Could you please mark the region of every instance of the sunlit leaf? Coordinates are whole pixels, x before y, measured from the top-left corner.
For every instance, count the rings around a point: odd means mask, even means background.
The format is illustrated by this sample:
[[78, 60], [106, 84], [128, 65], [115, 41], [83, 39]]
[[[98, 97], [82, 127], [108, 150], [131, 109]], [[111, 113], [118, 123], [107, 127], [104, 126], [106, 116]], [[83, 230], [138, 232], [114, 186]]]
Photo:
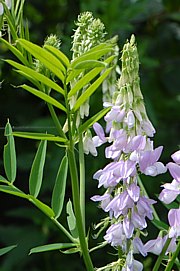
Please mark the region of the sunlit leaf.
[[69, 98], [73, 95], [83, 87], [86, 85], [100, 73], [104, 68], [104, 67], [102, 68], [95, 68], [86, 74], [78, 81], [77, 82], [74, 86], [70, 91], [68, 94], [68, 98]]
[[4, 147], [3, 160], [4, 158], [4, 166], [6, 174], [7, 177], [10, 182], [13, 183], [16, 177], [16, 156], [15, 145], [14, 138], [12, 134], [12, 129], [10, 124], [9, 121], [6, 125], [5, 130], [5, 135], [7, 138], [7, 143]]
[[78, 237], [78, 233], [76, 225], [76, 220], [73, 210], [71, 201], [69, 198], [69, 200], [66, 207], [67, 217], [68, 226], [71, 233], [74, 238], [77, 238]]
[[14, 46], [9, 43], [9, 42], [2, 38], [0, 38], [0, 41], [4, 43], [11, 52], [21, 61], [24, 65], [29, 66], [29, 64], [27, 60], [19, 50]]
[[29, 255], [35, 253], [50, 251], [63, 249], [70, 248], [75, 246], [75, 244], [71, 243], [52, 243], [54, 244], [49, 244], [36, 247], [31, 249]]
[[108, 68], [92, 85], [88, 88], [87, 89], [87, 90], [83, 92], [81, 96], [79, 97], [74, 106], [73, 109], [74, 112], [79, 109], [80, 106], [92, 95], [101, 84], [104, 80], [109, 74], [111, 72], [112, 68]]
[[0, 249], [0, 256], [1, 256], [9, 252], [16, 247], [18, 246], [16, 245], [10, 245], [12, 246], [5, 247]]
[[70, 63], [69, 64], [69, 60], [66, 56], [66, 55], [61, 52], [61, 51], [54, 47], [49, 45], [44, 45], [45, 50], [46, 49], [59, 59], [66, 67], [69, 67]]
[[66, 112], [66, 108], [60, 103], [53, 98], [46, 94], [42, 92], [27, 85], [22, 85], [21, 87], [29, 92], [43, 100], [48, 103], [51, 104], [56, 107]]
[[113, 50], [111, 45], [111, 47], [108, 46], [107, 48], [99, 50], [95, 50], [95, 47], [93, 51], [89, 51], [83, 54], [74, 60], [71, 65], [72, 68], [75, 68], [76, 65], [84, 61], [97, 60], [103, 56], [104, 55], [105, 55]]
[[58, 142], [64, 142], [64, 144], [67, 140], [64, 138], [57, 136], [49, 134], [41, 133], [25, 132], [13, 132], [13, 135], [17, 137], [27, 138], [27, 139], [44, 140]]
[[56, 178], [55, 185], [53, 191], [52, 197], [52, 201], [51, 205], [53, 210], [55, 214], [55, 218], [58, 218], [60, 215], [63, 207], [64, 201], [65, 192], [67, 175], [68, 167], [68, 159], [65, 155], [60, 164], [60, 165]]
[[50, 79], [44, 75], [39, 73], [34, 70], [30, 68], [20, 64], [14, 61], [10, 60], [6, 60], [9, 64], [18, 69], [29, 76], [39, 81], [45, 85], [51, 88], [64, 95], [64, 91], [60, 86]]
[[41, 141], [38, 147], [38, 149], [33, 162], [30, 174], [29, 181], [29, 188], [30, 194], [34, 196], [36, 198], [38, 195], [41, 187], [43, 175], [44, 166], [45, 162], [46, 155], [47, 141], [45, 140], [46, 141]]
[[74, 69], [91, 69], [97, 67], [104, 67], [105, 69], [105, 65], [106, 66], [104, 62], [99, 61], [95, 60], [86, 60], [84, 61], [83, 61], [79, 63], [77, 63], [74, 67]]
[[64, 82], [64, 76], [62, 71], [64, 71], [64, 67], [62, 63], [53, 55], [45, 49], [29, 41], [22, 39], [18, 39], [18, 41], [17, 42], [30, 53], [41, 62], [52, 72], [63, 82]]

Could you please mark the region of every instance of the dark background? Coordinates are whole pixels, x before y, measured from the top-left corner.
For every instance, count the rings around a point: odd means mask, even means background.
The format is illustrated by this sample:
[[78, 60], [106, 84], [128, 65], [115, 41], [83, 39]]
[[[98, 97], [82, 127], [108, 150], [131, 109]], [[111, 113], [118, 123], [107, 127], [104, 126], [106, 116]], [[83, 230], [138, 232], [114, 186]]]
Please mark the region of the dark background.
[[[104, 0], [98, 1], [88, 0], [84, 1], [72, 0], [53, 0], [49, 1], [37, 0], [26, 0], [24, 16], [29, 22], [31, 41], [41, 45], [46, 37], [52, 33], [58, 35], [62, 41], [62, 51], [71, 57], [70, 51], [75, 20], [81, 11], [92, 11], [94, 16], [100, 18], [105, 25], [108, 33], [108, 38], [115, 35], [119, 36], [119, 46], [121, 50], [125, 41], [134, 33], [137, 41], [140, 60], [141, 89], [143, 93], [148, 114], [157, 131], [155, 138], [155, 146], [164, 145], [164, 151], [161, 160], [166, 164], [170, 159], [170, 155], [178, 149], [180, 124], [180, 94], [179, 90], [180, 84], [180, 0], [173, 0], [138, 0]], [[84, 270], [82, 262], [76, 254], [68, 256], [57, 252], [44, 253], [28, 256], [29, 248], [49, 243], [67, 241], [64, 237], [46, 217], [24, 200], [0, 193], [0, 243], [2, 247], [14, 244], [18, 244], [17, 248], [1, 258], [0, 271], [23, 270], [33, 271]], [[0, 174], [4, 175], [2, 156], [5, 141], [3, 128], [9, 117], [11, 125], [20, 130], [24, 130], [28, 127], [46, 127], [52, 126], [45, 104], [23, 90], [12, 87], [25, 81], [5, 63], [0, 60], [0, 69], [2, 85], [0, 91]], [[97, 222], [105, 215], [89, 199], [92, 195], [97, 194], [97, 182], [92, 179], [92, 174], [106, 163], [103, 157], [103, 148], [100, 148], [98, 164], [96, 158], [87, 156], [87, 224], [90, 229], [90, 234], [93, 234], [92, 224]], [[28, 193], [28, 178], [31, 165], [37, 146], [37, 142], [16, 138], [16, 144], [18, 163], [18, 172], [16, 185]], [[53, 185], [59, 161], [62, 155], [61, 150], [52, 144], [49, 144], [42, 190], [40, 194], [41, 200], [49, 204]], [[143, 182], [151, 198], [155, 198], [160, 191], [160, 184], [171, 180], [169, 174], [153, 178], [143, 177]], [[117, 258], [111, 255], [112, 249], [108, 247], [91, 255], [96, 266], [102, 266]], [[0, 43], [0, 57], [4, 59], [13, 57]], [[152, 271], [153, 256], [144, 260], [145, 270]], [[160, 217], [166, 221], [166, 211], [160, 204], [158, 210]], [[101, 104], [97, 105], [97, 99], [92, 98], [92, 112], [96, 111]], [[154, 227], [150, 224], [150, 233], [149, 238], [155, 238], [157, 233]], [[70, 185], [68, 185], [66, 202], [71, 193]], [[61, 219], [62, 224], [66, 225], [65, 213]], [[44, 128], [36, 130], [44, 132]], [[101, 236], [98, 242], [103, 241]]]

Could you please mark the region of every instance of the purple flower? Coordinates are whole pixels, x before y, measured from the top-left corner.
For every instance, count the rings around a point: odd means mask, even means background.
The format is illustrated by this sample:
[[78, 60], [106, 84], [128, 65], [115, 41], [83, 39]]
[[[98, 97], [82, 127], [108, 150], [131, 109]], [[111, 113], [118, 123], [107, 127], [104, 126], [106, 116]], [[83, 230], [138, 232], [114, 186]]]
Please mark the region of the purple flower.
[[120, 160], [122, 161], [117, 162], [117, 166], [114, 171], [114, 176], [121, 177], [122, 179], [126, 179], [131, 176], [134, 176], [136, 172], [136, 163], [130, 160], [125, 160], [127, 161]]
[[119, 222], [120, 223], [113, 224], [110, 226], [106, 232], [106, 235], [104, 237], [105, 240], [113, 246], [121, 246], [125, 251], [126, 247], [126, 237], [124, 233], [122, 224]]
[[141, 153], [139, 160], [139, 164], [141, 172], [145, 174], [146, 175], [155, 176], [162, 173], [165, 173], [167, 169], [166, 168], [161, 162], [157, 162], [162, 152], [163, 147], [161, 146], [151, 151], [146, 151]]
[[137, 253], [141, 253], [144, 257], [147, 256], [147, 253], [144, 248], [144, 245], [139, 237], [135, 237], [133, 240], [133, 253], [135, 254]]
[[132, 222], [131, 221], [128, 216], [125, 216], [123, 220], [123, 229], [127, 239], [131, 238], [133, 234], [134, 228], [134, 226]]
[[[144, 248], [146, 252], [150, 252], [156, 255], [159, 255], [161, 253], [166, 241], [168, 237], [167, 235], [163, 237], [159, 236], [155, 239], [148, 241], [144, 246]], [[176, 248], [175, 238], [173, 238], [170, 243], [166, 252], [166, 254], [169, 252], [173, 252], [177, 249]]]
[[106, 122], [113, 122], [111, 121], [121, 122], [125, 116], [125, 111], [123, 108], [121, 111], [119, 106], [113, 106], [109, 112], [108, 112], [104, 118]]
[[101, 145], [107, 141], [107, 139], [106, 139], [104, 131], [102, 127], [99, 123], [94, 123], [93, 128], [97, 135], [98, 136], [94, 136], [92, 139], [95, 147], [97, 147]]
[[171, 175], [174, 179], [180, 183], [180, 165], [178, 165], [174, 163], [171, 162], [167, 164], [167, 167]]
[[135, 228], [137, 228], [141, 230], [147, 227], [147, 223], [146, 222], [145, 217], [140, 215], [135, 208], [132, 209], [131, 220]]
[[180, 164], [180, 150], [176, 151], [173, 155], [172, 153], [171, 157], [175, 163]]
[[107, 206], [105, 210], [106, 211], [114, 212], [113, 213], [114, 217], [117, 218], [122, 214], [125, 215], [127, 215], [128, 211], [128, 209], [132, 208], [134, 206], [134, 202], [133, 201], [129, 195], [126, 190], [120, 194], [115, 196]]
[[159, 200], [160, 200], [166, 204], [169, 204], [175, 200], [176, 198], [180, 193], [180, 183], [178, 182], [174, 179], [171, 183], [167, 183], [161, 186], [161, 187], [165, 187], [164, 188], [161, 192], [159, 196]]
[[92, 197], [91, 196], [91, 200], [92, 200], [96, 202], [96, 201], [100, 201], [101, 202], [100, 206], [105, 212], [105, 210], [111, 199], [111, 195], [109, 193], [105, 193], [105, 194], [101, 196], [100, 195], [96, 195]]
[[99, 180], [99, 184], [98, 187], [104, 186], [105, 188], [112, 187], [116, 186], [119, 182], [121, 179], [121, 177], [114, 176], [114, 171], [117, 166], [117, 163], [115, 162], [113, 162], [109, 164], [103, 169], [101, 169], [96, 172], [93, 177], [94, 179], [98, 179]]
[[137, 202], [139, 199], [140, 194], [140, 190], [139, 186], [136, 185], [138, 184], [132, 183], [127, 189], [127, 191], [129, 195], [134, 202]]
[[126, 262], [122, 269], [122, 271], [141, 271], [143, 270], [143, 266], [142, 263], [141, 263], [133, 258], [133, 252], [134, 251], [130, 250], [127, 255]]
[[169, 233], [169, 238], [176, 237], [176, 238], [180, 236], [180, 208], [178, 209], [171, 209], [168, 214], [168, 219], [170, 227], [171, 227]]
[[137, 206], [138, 213], [142, 216], [146, 217], [147, 216], [151, 221], [153, 218], [153, 214], [152, 216], [153, 212], [151, 206], [151, 205], [156, 203], [157, 202], [144, 196], [141, 196], [138, 201], [136, 206]]

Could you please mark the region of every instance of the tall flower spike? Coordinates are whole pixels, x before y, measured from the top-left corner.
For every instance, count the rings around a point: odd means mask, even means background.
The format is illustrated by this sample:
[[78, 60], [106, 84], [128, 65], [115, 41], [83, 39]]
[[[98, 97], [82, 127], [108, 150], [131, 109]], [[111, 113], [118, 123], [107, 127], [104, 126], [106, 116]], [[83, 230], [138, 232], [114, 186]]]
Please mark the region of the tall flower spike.
[[[78, 19], [76, 23], [77, 27], [73, 36], [72, 49], [73, 53], [72, 57], [72, 61], [95, 46], [105, 41], [105, 34], [106, 36], [105, 28], [104, 24], [99, 20], [101, 19], [94, 19], [92, 13], [90, 12], [84, 12], [78, 16]], [[77, 128], [79, 126], [80, 118], [83, 119], [84, 117], [89, 115], [89, 100], [88, 100], [80, 107], [80, 111], [78, 117], [77, 115], [76, 124]], [[76, 102], [77, 96], [78, 98], [79, 93], [75, 93], [77, 94], [73, 96], [70, 101], [70, 106], [72, 109]], [[81, 79], [85, 74], [82, 72], [80, 75], [71, 82], [72, 88], [76, 81]], [[83, 88], [82, 92], [83, 92], [87, 89], [89, 85], [87, 85]]]
[[[132, 35], [131, 40], [124, 45], [121, 58], [122, 64], [121, 75], [110, 103], [104, 103], [104, 106], [110, 106], [111, 108], [104, 118], [106, 122], [106, 132], [110, 134], [106, 138], [110, 145], [105, 150], [105, 157], [111, 159], [110, 163], [103, 168], [99, 170], [94, 174], [94, 178], [99, 181], [98, 187], [104, 187], [106, 191], [103, 196], [94, 196], [91, 200], [100, 202], [100, 206], [105, 212], [109, 212], [109, 217], [110, 225], [105, 234], [104, 239], [112, 246], [117, 247], [121, 250], [123, 259], [125, 259], [125, 263], [122, 270], [142, 270], [142, 264], [133, 259], [133, 254], [139, 252], [145, 257], [147, 253], [142, 253], [144, 245], [140, 241], [139, 251], [135, 245], [135, 238], [139, 237], [141, 231], [147, 227], [146, 219], [152, 220], [153, 216], [152, 205], [156, 203], [155, 201], [146, 197], [143, 193], [138, 185], [139, 173], [147, 175], [155, 176], [166, 171], [166, 167], [158, 160], [161, 154], [163, 147], [153, 148], [153, 143], [149, 137], [152, 137], [155, 131], [147, 115], [145, 108], [142, 94], [140, 89], [139, 66], [139, 60], [134, 35]], [[99, 137], [102, 137], [104, 142], [107, 142], [104, 138], [105, 134], [101, 131]], [[94, 125], [96, 131], [96, 126]]]

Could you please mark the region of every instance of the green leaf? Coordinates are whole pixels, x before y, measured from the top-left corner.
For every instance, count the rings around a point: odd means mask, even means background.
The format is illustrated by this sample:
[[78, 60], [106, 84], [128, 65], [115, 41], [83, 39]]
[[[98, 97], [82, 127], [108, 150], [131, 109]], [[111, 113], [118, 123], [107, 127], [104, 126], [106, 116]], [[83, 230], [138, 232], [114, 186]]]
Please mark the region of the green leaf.
[[9, 42], [2, 38], [0, 38], [0, 41], [4, 43], [11, 52], [21, 61], [24, 65], [29, 66], [29, 64], [27, 60], [19, 50], [14, 46], [9, 43]]
[[9, 183], [7, 180], [7, 179], [0, 175], [0, 182]]
[[1, 256], [9, 252], [16, 247], [18, 246], [16, 245], [10, 245], [12, 246], [5, 247], [0, 249], [0, 256]]
[[91, 69], [97, 67], [104, 67], [105, 69], [106, 65], [104, 62], [95, 60], [86, 60], [84, 61], [83, 61], [79, 63], [77, 63], [74, 67], [74, 69]]
[[74, 60], [71, 65], [71, 68], [75, 68], [76, 65], [84, 61], [95, 60], [99, 59], [100, 58], [113, 50], [112, 47], [113, 46], [108, 46], [108, 47], [104, 49], [96, 50], [95, 51], [95, 47], [93, 51], [91, 51], [91, 50], [83, 54]]
[[29, 41], [22, 39], [18, 39], [18, 41], [17, 42], [25, 49], [41, 62], [52, 72], [63, 82], [64, 82], [64, 76], [62, 71], [64, 71], [64, 67], [62, 63], [53, 55], [45, 49]]
[[56, 220], [60, 215], [63, 207], [64, 201], [65, 192], [67, 175], [68, 169], [68, 159], [65, 155], [60, 164], [60, 165], [56, 178], [55, 185], [53, 191], [52, 197], [52, 201], [51, 205], [55, 215]]
[[106, 70], [92, 85], [84, 92], [82, 94], [78, 99], [76, 102], [76, 103], [73, 109], [74, 112], [78, 110], [81, 105], [92, 95], [101, 84], [104, 80], [109, 74], [111, 72], [112, 68], [110, 68]]
[[48, 103], [51, 104], [56, 107], [60, 109], [65, 112], [66, 112], [66, 108], [60, 103], [55, 100], [55, 99], [44, 93], [27, 85], [22, 85], [21, 87], [29, 92], [43, 100]]
[[71, 243], [52, 243], [54, 244], [49, 244], [36, 247], [31, 249], [29, 255], [35, 253], [50, 251], [63, 249], [70, 248], [75, 246], [75, 244]]
[[76, 220], [73, 210], [71, 201], [69, 198], [69, 200], [66, 207], [67, 217], [68, 226], [71, 233], [74, 238], [78, 238], [78, 233], [76, 225]]
[[63, 94], [64, 96], [64, 91], [60, 86], [50, 79], [44, 75], [39, 73], [34, 70], [30, 68], [20, 64], [14, 61], [10, 60], [6, 60], [9, 64], [18, 69], [32, 78], [37, 80], [44, 84], [45, 85], [55, 90], [59, 93]]
[[38, 195], [41, 187], [43, 175], [43, 171], [45, 162], [46, 155], [47, 141], [45, 140], [46, 141], [41, 141], [40, 143], [34, 160], [32, 166], [29, 179], [29, 188], [30, 194], [34, 196], [36, 198]]
[[1, 185], [0, 186], [0, 191], [8, 194], [14, 195], [19, 197], [28, 199], [29, 196], [27, 195], [23, 192], [17, 188], [13, 186]]
[[70, 63], [69, 60], [66, 56], [66, 55], [61, 52], [61, 51], [54, 47], [49, 45], [44, 45], [44, 48], [48, 50], [50, 52], [62, 62], [64, 66], [65, 65], [67, 67], [69, 67]]
[[3, 160], [4, 158], [4, 166], [6, 174], [7, 177], [10, 182], [13, 183], [16, 177], [16, 156], [15, 145], [14, 138], [12, 134], [12, 129], [10, 124], [8, 120], [8, 122], [5, 128], [5, 135], [7, 138], [7, 143], [4, 147]]
[[86, 74], [78, 81], [77, 82], [74, 86], [70, 91], [68, 94], [68, 98], [69, 98], [82, 88], [86, 85], [100, 73], [104, 68], [104, 67], [102, 68], [95, 68]]
[[110, 106], [109, 108], [105, 108], [103, 109], [92, 117], [82, 124], [79, 128], [79, 133], [83, 133], [84, 132], [94, 124], [94, 123], [99, 121], [110, 109]]
[[31, 202], [46, 215], [50, 218], [54, 217], [54, 213], [52, 209], [47, 205], [42, 202], [36, 198], [30, 195], [29, 194], [28, 198], [30, 202]]
[[168, 230], [169, 226], [165, 223], [156, 219], [153, 219], [151, 222], [160, 230]]
[[13, 132], [13, 135], [18, 137], [30, 139], [40, 140], [44, 140], [56, 142], [64, 142], [64, 144], [67, 140], [64, 138], [50, 134], [41, 133], [25, 132]]

